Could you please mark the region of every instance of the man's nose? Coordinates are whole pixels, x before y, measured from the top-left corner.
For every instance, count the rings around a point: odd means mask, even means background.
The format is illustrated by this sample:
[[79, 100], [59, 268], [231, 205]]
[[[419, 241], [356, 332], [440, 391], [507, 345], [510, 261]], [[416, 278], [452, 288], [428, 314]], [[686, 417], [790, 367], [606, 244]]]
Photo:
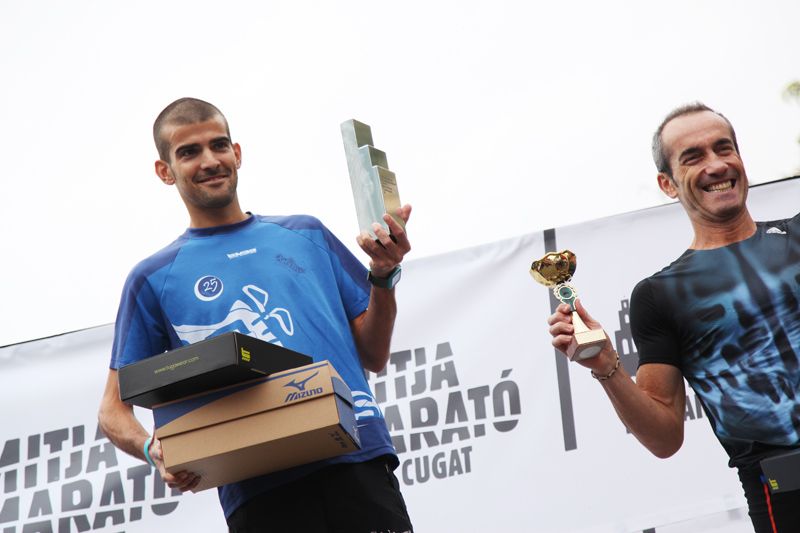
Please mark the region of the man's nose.
[[201, 158], [201, 168], [206, 169], [213, 169], [219, 167], [219, 160], [211, 149], [207, 149], [203, 151]]
[[719, 175], [724, 174], [727, 170], [729, 165], [724, 159], [720, 157], [715, 154], [713, 154], [708, 161], [705, 170], [707, 174], [712, 175]]

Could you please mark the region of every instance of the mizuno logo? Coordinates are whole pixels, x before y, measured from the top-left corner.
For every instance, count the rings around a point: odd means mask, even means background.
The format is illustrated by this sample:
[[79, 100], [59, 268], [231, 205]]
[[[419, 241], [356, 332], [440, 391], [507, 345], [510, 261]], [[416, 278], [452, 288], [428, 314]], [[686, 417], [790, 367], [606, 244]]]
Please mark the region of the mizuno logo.
[[308, 390], [309, 391], [295, 392], [290, 392], [285, 399], [284, 403], [321, 394], [324, 392], [322, 387], [317, 388]]
[[244, 250], [226, 254], [229, 259], [233, 259], [244, 256], [257, 253], [257, 249], [256, 248], [252, 248], [250, 249]]
[[305, 391], [305, 388], [308, 381], [319, 374], [318, 371], [313, 374], [300, 381], [298, 381], [295, 379], [285, 384], [284, 387], [288, 387], [290, 386], [295, 388], [299, 391]]
[[785, 235], [788, 233], [787, 232], [777, 227], [771, 227], [766, 230], [767, 235], [768, 234], [778, 234]]

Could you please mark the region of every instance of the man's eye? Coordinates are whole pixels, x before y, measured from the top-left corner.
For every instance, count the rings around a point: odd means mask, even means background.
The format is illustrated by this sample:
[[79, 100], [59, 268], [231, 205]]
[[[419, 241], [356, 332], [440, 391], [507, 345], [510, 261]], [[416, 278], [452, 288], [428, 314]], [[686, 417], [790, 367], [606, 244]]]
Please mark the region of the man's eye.
[[179, 154], [177, 154], [179, 158], [183, 159], [191, 157], [196, 154], [196, 150], [186, 149], [187, 150], [182, 150], [177, 153]]
[[229, 143], [228, 143], [224, 141], [223, 141], [218, 142], [213, 144], [213, 149], [220, 151], [227, 150], [228, 146], [229, 148]]

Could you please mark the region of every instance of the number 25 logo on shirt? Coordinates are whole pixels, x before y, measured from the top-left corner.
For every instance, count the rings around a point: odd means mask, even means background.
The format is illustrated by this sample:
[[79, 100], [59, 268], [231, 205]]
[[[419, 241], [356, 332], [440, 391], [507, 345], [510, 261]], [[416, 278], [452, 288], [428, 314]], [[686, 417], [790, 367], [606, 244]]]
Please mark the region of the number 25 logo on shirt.
[[219, 297], [223, 291], [223, 283], [218, 277], [211, 275], [204, 275], [195, 282], [194, 292], [197, 298], [203, 301], [212, 301]]

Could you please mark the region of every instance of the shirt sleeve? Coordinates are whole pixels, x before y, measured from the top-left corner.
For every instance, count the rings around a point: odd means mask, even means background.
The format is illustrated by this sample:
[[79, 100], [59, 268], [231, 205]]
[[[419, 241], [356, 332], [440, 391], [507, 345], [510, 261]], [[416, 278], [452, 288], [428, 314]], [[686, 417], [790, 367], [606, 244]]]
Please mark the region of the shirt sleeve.
[[659, 302], [650, 279], [645, 279], [637, 284], [632, 293], [630, 314], [632, 335], [639, 355], [639, 366], [650, 363], [659, 363], [668, 364], [681, 368], [681, 353], [678, 333], [675, 329], [673, 321], [669, 318], [668, 310], [664, 309], [664, 302]]
[[367, 270], [360, 262], [334, 234], [320, 223], [331, 260], [332, 266], [335, 273], [338, 288], [347, 317], [351, 321], [367, 309], [371, 287], [367, 279]]
[[163, 325], [161, 309], [156, 295], [145, 277], [134, 270], [129, 276], [124, 285], [118, 313], [116, 318], [110, 368], [117, 369], [123, 366], [165, 351], [169, 348], [169, 339]]

